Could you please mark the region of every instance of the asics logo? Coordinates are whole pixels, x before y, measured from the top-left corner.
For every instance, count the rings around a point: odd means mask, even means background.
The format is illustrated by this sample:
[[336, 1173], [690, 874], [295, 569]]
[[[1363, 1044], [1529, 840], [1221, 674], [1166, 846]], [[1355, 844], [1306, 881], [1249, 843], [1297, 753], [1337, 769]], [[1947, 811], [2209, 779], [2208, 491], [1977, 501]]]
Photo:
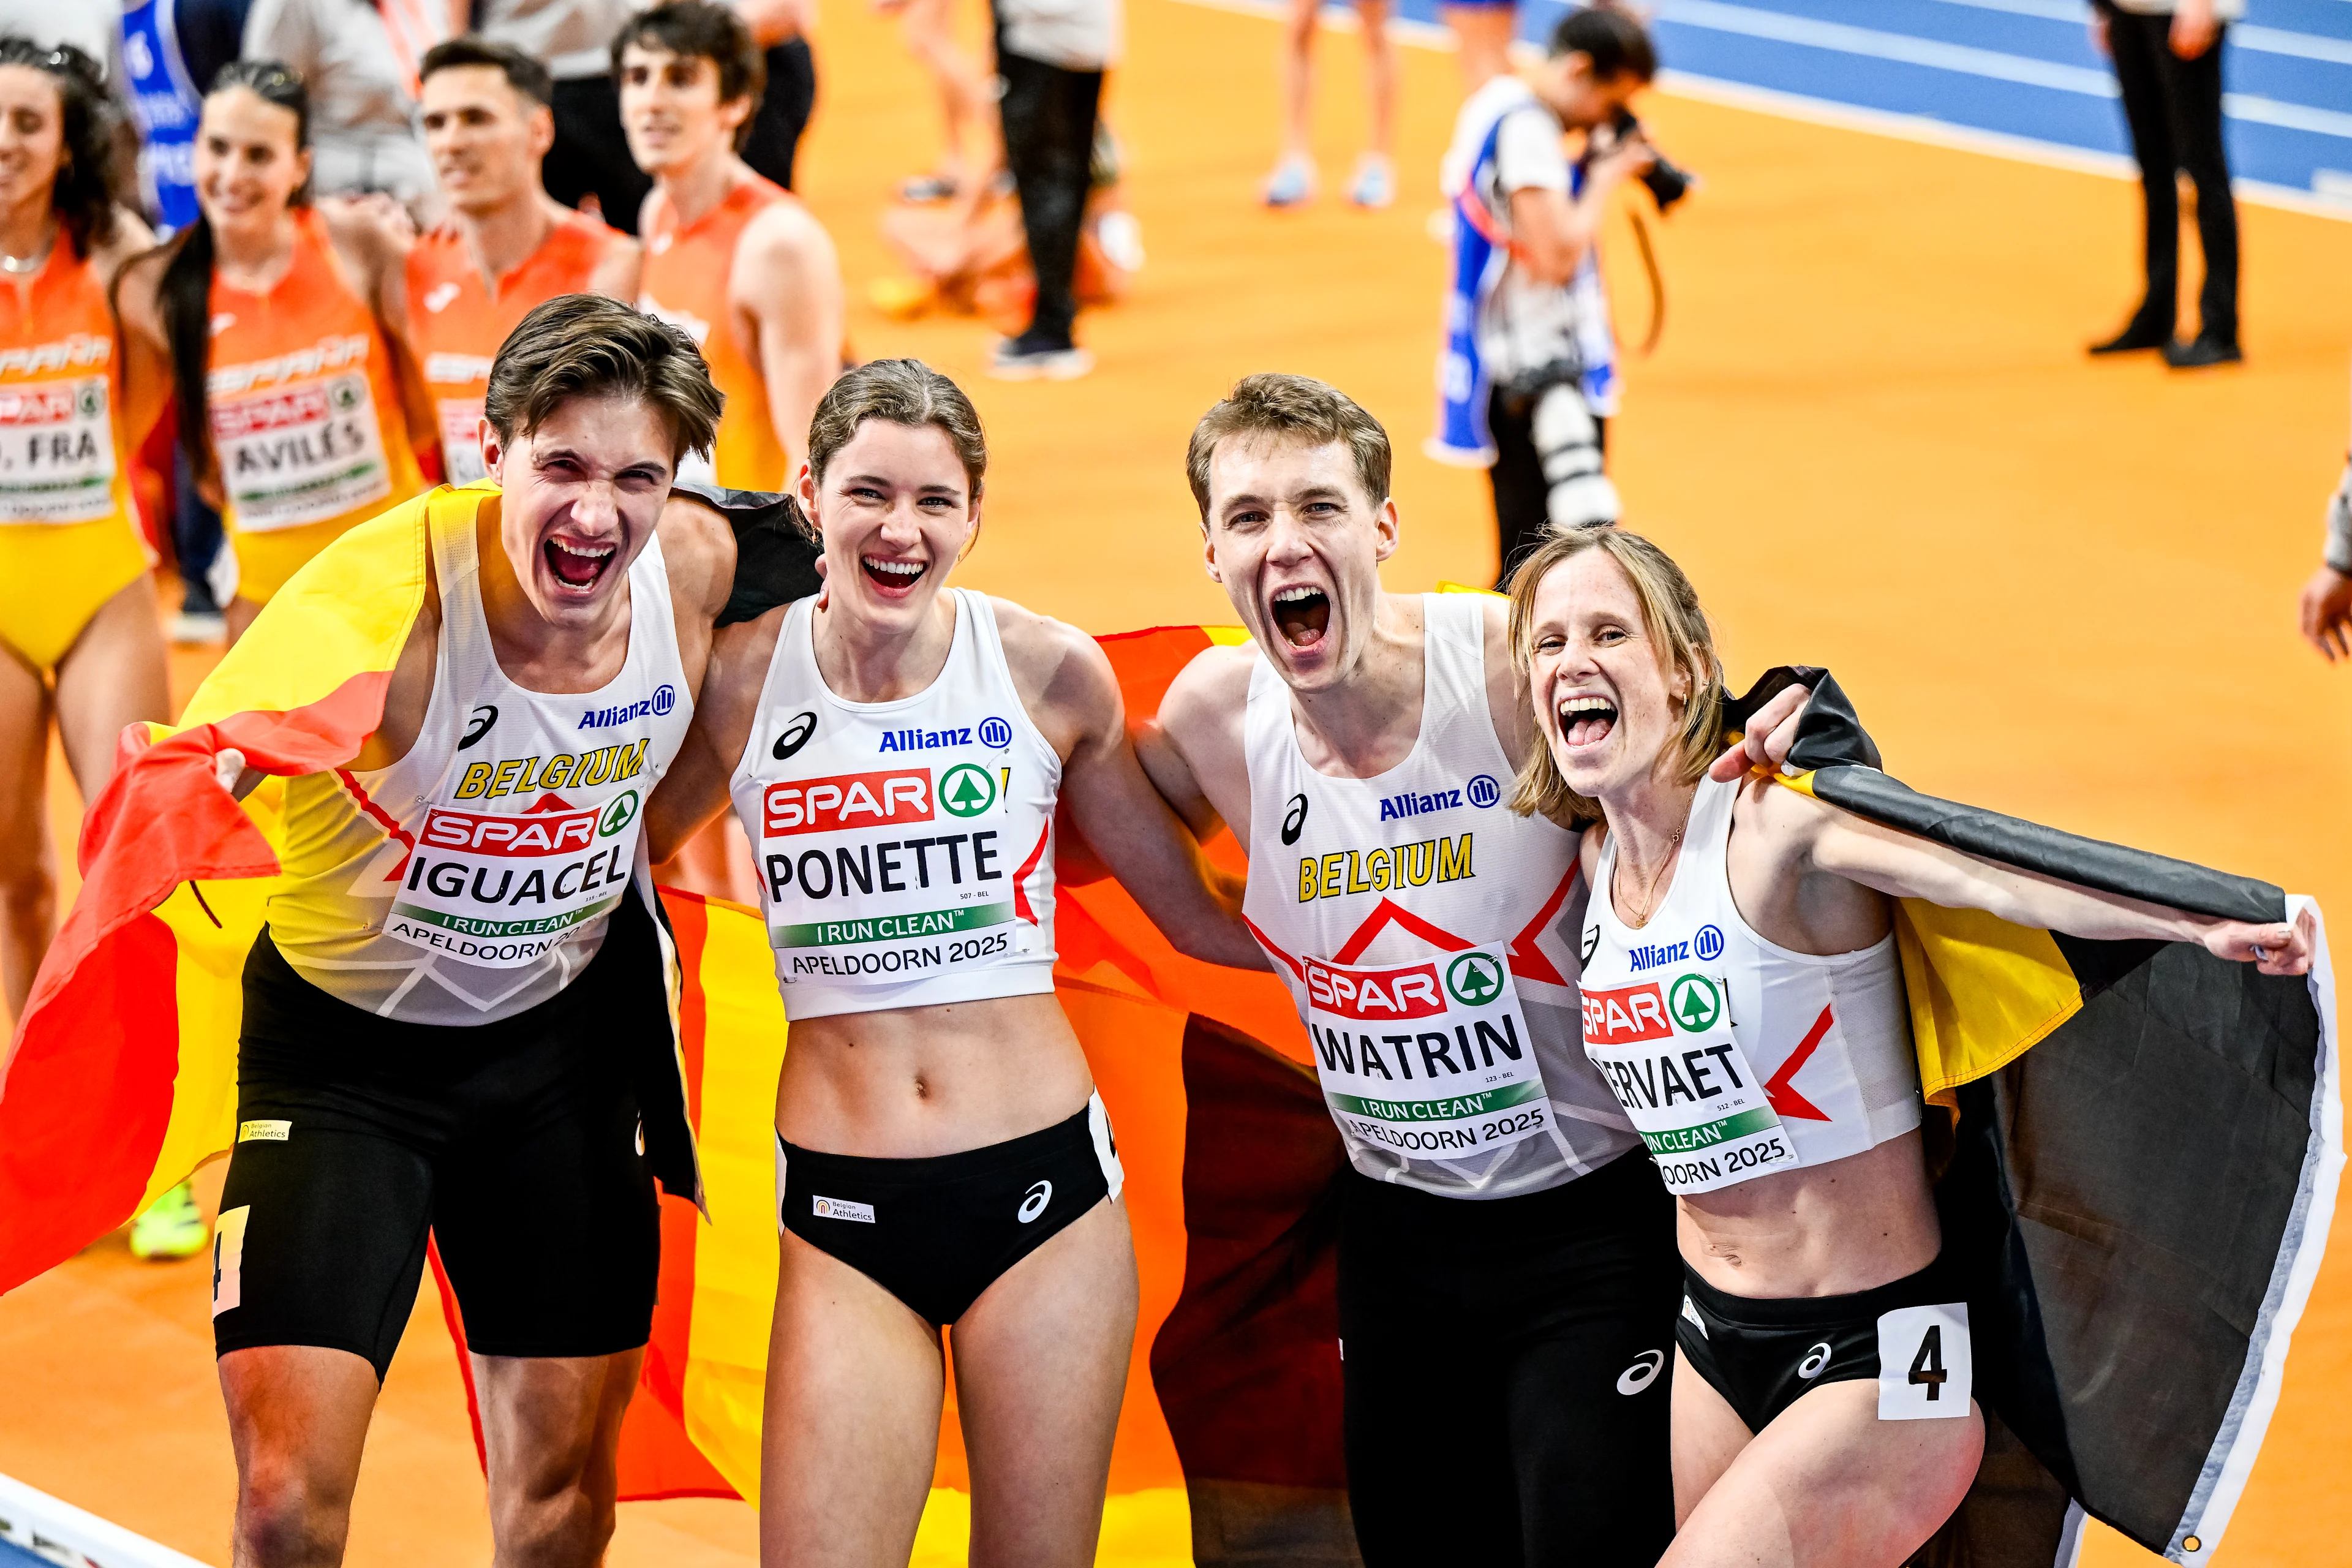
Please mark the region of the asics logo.
[[1303, 792], [1293, 796], [1282, 822], [1279, 839], [1286, 847], [1295, 845], [1301, 834], [1307, 816], [1307, 800]]
[[1024, 1225], [1034, 1221], [1049, 1205], [1053, 1193], [1053, 1184], [1047, 1180], [1040, 1180], [1030, 1187], [1017, 1212], [1017, 1220]]
[[787, 761], [799, 752], [812, 737], [816, 727], [816, 716], [813, 710], [803, 710], [786, 722], [773, 744], [772, 756], [777, 761]]
[[1653, 1350], [1643, 1352], [1616, 1380], [1616, 1389], [1621, 1394], [1629, 1396], [1640, 1394], [1655, 1380], [1663, 1369], [1665, 1358], [1663, 1350]]
[[499, 710], [495, 705], [484, 704], [474, 708], [469, 717], [468, 726], [458, 745], [460, 751], [470, 748], [480, 741], [495, 724], [499, 716]]
[[1820, 1342], [1813, 1346], [1797, 1369], [1797, 1375], [1801, 1379], [1810, 1381], [1818, 1377], [1825, 1369], [1832, 1354], [1832, 1347], [1828, 1342]]

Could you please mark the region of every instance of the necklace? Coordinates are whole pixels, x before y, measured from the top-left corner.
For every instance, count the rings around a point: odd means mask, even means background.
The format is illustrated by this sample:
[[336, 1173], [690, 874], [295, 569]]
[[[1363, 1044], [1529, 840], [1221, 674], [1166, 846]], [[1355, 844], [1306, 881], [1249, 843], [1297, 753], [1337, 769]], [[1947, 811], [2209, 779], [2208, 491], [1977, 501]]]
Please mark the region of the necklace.
[[[1666, 871], [1675, 862], [1680, 843], [1686, 830], [1696, 802], [1696, 794], [1686, 806], [1682, 825], [1670, 836], [1666, 851], [1644, 889], [1643, 905], [1639, 917], [1622, 922], [1633, 929], [1642, 929], [1654, 913], [1658, 885]], [[1622, 900], [1617, 897], [1617, 889], [1612, 886], [1612, 901], [1622, 904]], [[1622, 869], [1625, 859], [1621, 855], [1616, 868]], [[1612, 884], [1617, 879], [1612, 871]]]
[[0, 272], [12, 276], [25, 276], [37, 272], [48, 258], [54, 244], [53, 233], [30, 258], [19, 258], [0, 252]]

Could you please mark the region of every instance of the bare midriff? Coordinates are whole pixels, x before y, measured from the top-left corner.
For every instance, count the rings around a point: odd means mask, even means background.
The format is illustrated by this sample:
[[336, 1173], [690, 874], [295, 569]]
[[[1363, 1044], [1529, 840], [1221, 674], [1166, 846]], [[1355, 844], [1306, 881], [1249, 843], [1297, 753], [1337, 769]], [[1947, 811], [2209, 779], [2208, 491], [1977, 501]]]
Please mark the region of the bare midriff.
[[793, 1023], [780, 1082], [775, 1127], [787, 1142], [826, 1153], [908, 1160], [954, 1153], [1005, 1142], [1064, 1121], [1084, 1107], [1094, 1085], [1083, 1051], [1055, 996], [1047, 994], [833, 1016]]
[[1706, 1283], [1731, 1295], [1757, 1298], [1801, 1298], [1850, 1294], [1898, 1280], [1928, 1266], [1940, 1249], [1939, 1225], [1926, 1174], [1921, 1136], [1916, 1129], [1845, 1159], [1753, 1179], [1732, 1187], [1679, 1197], [1678, 1239], [1684, 1259]]

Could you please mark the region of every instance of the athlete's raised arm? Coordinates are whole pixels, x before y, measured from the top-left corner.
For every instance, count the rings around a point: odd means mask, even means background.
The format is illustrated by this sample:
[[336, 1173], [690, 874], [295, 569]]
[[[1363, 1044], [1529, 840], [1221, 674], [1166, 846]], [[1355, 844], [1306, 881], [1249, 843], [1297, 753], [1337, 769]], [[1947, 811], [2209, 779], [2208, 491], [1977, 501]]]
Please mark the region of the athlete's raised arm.
[[785, 604], [751, 620], [719, 628], [711, 636], [692, 723], [669, 771], [647, 801], [645, 830], [651, 862], [658, 866], [671, 858], [728, 805], [730, 784], [757, 715], [760, 697], [782, 625], [790, 606]]
[[367, 302], [394, 346], [404, 415], [411, 439], [420, 450], [433, 447], [440, 440], [436, 418], [423, 376], [409, 315], [406, 283], [407, 258], [415, 240], [415, 228], [405, 209], [388, 195], [323, 197], [315, 204], [328, 234], [335, 261], [355, 294]]
[[1157, 715], [1136, 725], [1132, 740], [1139, 761], [1150, 782], [1199, 840], [1207, 841], [1223, 826], [1230, 826], [1240, 842], [1248, 842], [1250, 817], [1247, 793], [1234, 783], [1246, 780], [1244, 720], [1253, 656], [1248, 647], [1219, 646], [1202, 651], [1170, 683]]
[[2292, 975], [2306, 973], [2312, 958], [2309, 915], [2292, 922], [2253, 923], [2183, 911], [1990, 863], [1943, 845], [1873, 822], [1796, 791], [1757, 781], [1746, 790], [1739, 820], [1763, 828], [1761, 838], [1799, 879], [1840, 879], [1895, 898], [1920, 899], [1948, 908], [1978, 909], [2008, 921], [2095, 940], [2192, 941], [2224, 960], [2255, 963], [2265, 974]]
[[844, 294], [836, 251], [824, 226], [797, 202], [779, 201], [761, 212], [748, 226], [740, 243], [730, 289], [730, 303], [756, 352], [776, 437], [788, 457], [787, 484], [806, 460], [809, 426], [819, 399], [841, 372], [844, 334]]
[[999, 599], [994, 602], [1006, 659], [1034, 721], [1064, 759], [1059, 797], [1077, 830], [1178, 950], [1196, 958], [1240, 968], [1267, 968], [1262, 952], [1241, 918], [1242, 881], [1211, 867], [1190, 832], [1145, 774], [1128, 735], [1123, 700], [1107, 655], [1086, 633]]

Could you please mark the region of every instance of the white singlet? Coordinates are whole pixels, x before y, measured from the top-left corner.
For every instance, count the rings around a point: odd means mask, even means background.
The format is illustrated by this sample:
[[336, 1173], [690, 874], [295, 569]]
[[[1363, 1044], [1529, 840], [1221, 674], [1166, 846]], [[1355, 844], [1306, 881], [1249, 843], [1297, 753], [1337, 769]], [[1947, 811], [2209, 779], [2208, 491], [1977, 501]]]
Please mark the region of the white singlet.
[[829, 689], [814, 660], [813, 597], [792, 605], [782, 626], [746, 747], [730, 781], [730, 795], [761, 869], [768, 929], [787, 1014], [791, 1020], [1052, 992], [1054, 870], [1051, 834], [1062, 760], [1029, 717], [1007, 667], [991, 600], [973, 591], [951, 589], [958, 618], [941, 672], [923, 692], [882, 704], [847, 701]]
[[1561, 1184], [1638, 1146], [1625, 1117], [1577, 1044], [1576, 931], [1582, 912], [1575, 835], [1540, 818], [1520, 818], [1501, 803], [1515, 772], [1496, 736], [1486, 694], [1483, 606], [1476, 596], [1424, 595], [1424, 685], [1419, 734], [1406, 760], [1372, 780], [1325, 776], [1307, 764], [1296, 738], [1289, 690], [1261, 654], [1253, 671], [1245, 723], [1252, 822], [1245, 912], [1292, 992], [1313, 1038], [1324, 1094], [1357, 1171], [1448, 1197], [1499, 1197]]
[[286, 880], [268, 902], [270, 933], [288, 962], [309, 981], [347, 1003], [384, 1016], [429, 1025], [478, 1025], [511, 1016], [559, 993], [593, 957], [641, 856], [642, 805], [682, 744], [694, 706], [680, 658], [668, 581], [658, 540], [650, 540], [629, 570], [630, 628], [626, 660], [613, 680], [594, 693], [552, 695], [516, 687], [499, 668], [480, 599], [475, 508], [447, 509], [437, 496], [425, 506], [442, 609], [434, 688], [419, 736], [404, 757], [383, 770], [341, 769], [288, 780], [285, 796]]
[[1669, 1189], [1684, 1194], [1714, 1190], [1778, 1170], [1822, 1164], [1864, 1152], [1919, 1125], [1921, 1097], [1903, 978], [1893, 932], [1867, 949], [1826, 957], [1792, 952], [1765, 941], [1743, 921], [1729, 889], [1726, 854], [1740, 781], [1699, 783], [1672, 884], [1646, 926], [1632, 931], [1615, 918], [1610, 893], [1614, 839], [1602, 847], [1585, 935], [1584, 1043], [1655, 1157]]

